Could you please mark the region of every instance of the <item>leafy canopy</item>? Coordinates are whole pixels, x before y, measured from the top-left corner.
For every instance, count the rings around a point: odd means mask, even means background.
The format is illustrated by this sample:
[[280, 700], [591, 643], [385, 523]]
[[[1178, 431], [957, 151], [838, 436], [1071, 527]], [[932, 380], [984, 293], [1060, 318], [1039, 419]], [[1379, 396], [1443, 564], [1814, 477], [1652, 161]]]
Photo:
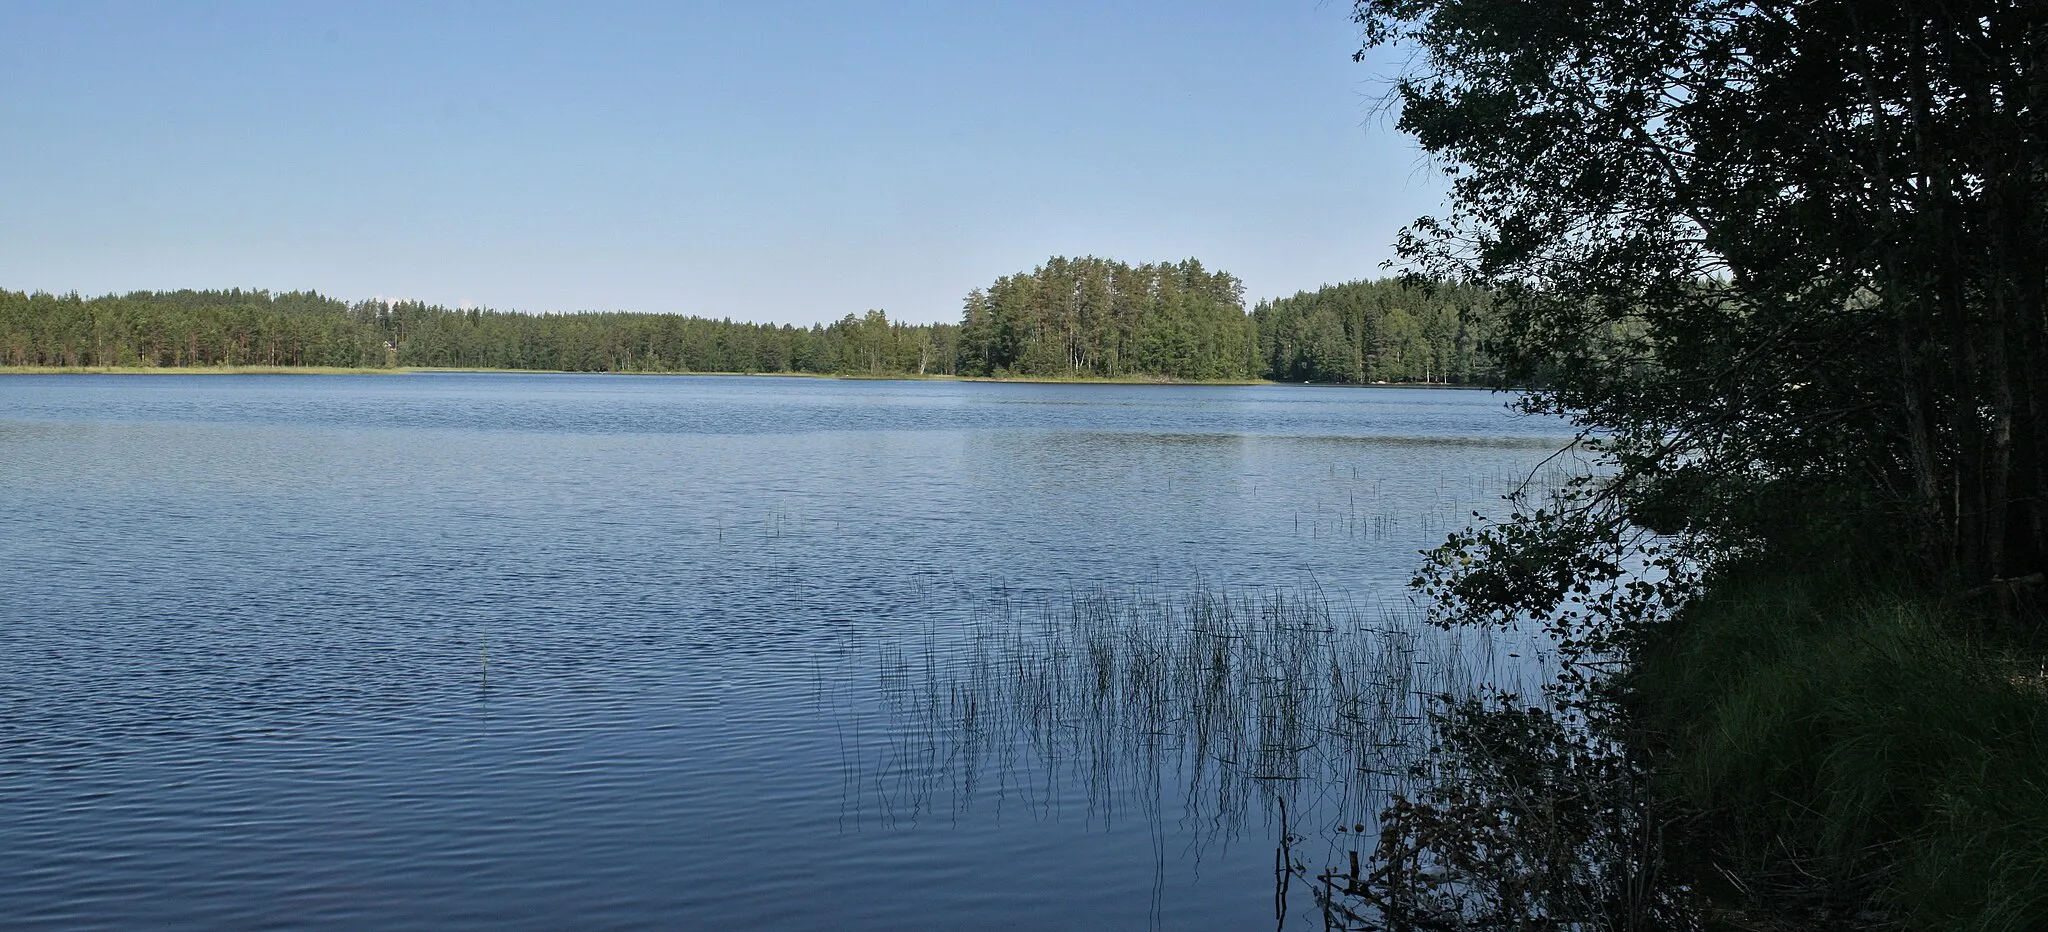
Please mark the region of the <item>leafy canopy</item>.
[[[1941, 586], [2029, 598], [2048, 553], [2048, 365], [2043, 295], [2048, 293], [2048, 6], [2037, 2], [1687, 2], [1676, 0], [1361, 0], [1353, 7], [1369, 48], [1388, 47], [1410, 53], [1397, 86], [1401, 125], [1442, 161], [1453, 185], [1449, 212], [1414, 224], [1401, 248], [1422, 274], [1490, 285], [1504, 314], [1490, 349], [1512, 378], [1544, 380], [1526, 407], [1572, 416], [1613, 460], [1612, 480], [1581, 485], [1563, 507], [1520, 515], [1521, 538], [1480, 531], [1475, 553], [1564, 547], [1609, 570], [1627, 560], [1624, 534], [1651, 528], [1696, 558], [1862, 537], [1868, 554]], [[1477, 608], [1540, 608], [1563, 588], [1538, 579], [1556, 560], [1529, 560], [1531, 578], [1482, 581], [1458, 569], [1430, 577]], [[1437, 564], [1512, 576], [1516, 562], [1444, 559]]]

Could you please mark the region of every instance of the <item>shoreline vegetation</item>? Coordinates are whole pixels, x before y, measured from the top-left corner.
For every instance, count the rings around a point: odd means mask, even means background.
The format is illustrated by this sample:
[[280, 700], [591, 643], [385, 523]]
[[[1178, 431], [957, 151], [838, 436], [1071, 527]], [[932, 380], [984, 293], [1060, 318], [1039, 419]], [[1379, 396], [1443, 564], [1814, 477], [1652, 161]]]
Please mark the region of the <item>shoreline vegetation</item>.
[[523, 313], [383, 300], [345, 302], [308, 291], [143, 291], [94, 297], [0, 290], [0, 372], [85, 371], [465, 371], [785, 374], [854, 377], [942, 377], [1014, 381], [1171, 383], [1498, 384], [1498, 370], [1480, 348], [1492, 325], [1492, 305], [1482, 290], [1389, 280], [1334, 285], [1246, 309], [1241, 282], [1194, 260], [1133, 266], [1105, 259], [1054, 257], [1032, 271], [1006, 276], [968, 295], [958, 323], [908, 324], [876, 310], [806, 327], [672, 314], [615, 312]]
[[1447, 209], [1404, 230], [1400, 248], [1407, 267], [1486, 286], [1501, 311], [1486, 351], [1508, 376], [1541, 386], [1516, 407], [1569, 419], [1598, 454], [1597, 468], [1565, 487], [1516, 498], [1431, 551], [1417, 580], [1436, 622], [1454, 628], [1540, 620], [1557, 644], [1562, 673], [1537, 708], [1513, 695], [1439, 711], [1435, 781], [1396, 805], [1368, 875], [1345, 886], [1348, 929], [2048, 930], [2048, 276], [2047, 4], [2033, 3], [1665, 5], [1589, 0], [1567, 16], [1531, 16], [1528, 5], [1442, 0], [1355, 0], [1361, 55], [1399, 52], [1398, 122], [1452, 178]]
[[0, 365], [0, 376], [17, 375], [393, 375], [474, 373], [483, 374], [753, 377], [879, 381], [930, 381], [983, 383], [1194, 386], [1250, 386], [1300, 384], [1334, 388], [1360, 388], [1494, 390], [1495, 386], [1460, 383], [1412, 382], [1380, 382], [1362, 383], [1295, 381], [1266, 379], [1181, 379], [1136, 375], [1112, 377], [984, 376], [903, 373], [853, 374], [834, 373], [650, 370], [587, 371], [474, 367], [436, 367], [424, 366], [368, 367], [265, 365], [217, 366], [26, 366]]
[[1727, 567], [1642, 648], [1625, 680], [1629, 740], [1650, 766], [1648, 785], [1672, 820], [1667, 849], [1672, 868], [1737, 926], [1762, 927], [1773, 918], [1806, 928], [2035, 929], [2048, 914], [2048, 683], [2038, 643], [1992, 633], [1990, 615], [1847, 559], [1833, 566], [1758, 560]]

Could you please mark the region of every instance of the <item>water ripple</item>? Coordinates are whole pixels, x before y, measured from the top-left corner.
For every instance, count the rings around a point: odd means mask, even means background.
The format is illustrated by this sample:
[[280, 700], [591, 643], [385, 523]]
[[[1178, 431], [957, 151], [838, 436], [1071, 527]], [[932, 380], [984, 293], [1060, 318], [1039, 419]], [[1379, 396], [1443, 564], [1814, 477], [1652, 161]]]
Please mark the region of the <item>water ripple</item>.
[[469, 375], [390, 378], [0, 378], [0, 809], [0, 912], [19, 928], [608, 927], [884, 928], [1038, 923], [1047, 928], [1230, 927], [1270, 921], [1270, 853], [1256, 830], [1239, 842], [1204, 843], [1184, 798], [1098, 794], [1083, 772], [1018, 768], [966, 789], [959, 762], [890, 705], [873, 649], [891, 643], [907, 655], [972, 638], [989, 605], [1066, 599], [1078, 592], [1311, 589], [1364, 606], [1400, 605], [1414, 555], [1566, 439], [1556, 424], [1507, 417], [1498, 398], [1475, 392]]

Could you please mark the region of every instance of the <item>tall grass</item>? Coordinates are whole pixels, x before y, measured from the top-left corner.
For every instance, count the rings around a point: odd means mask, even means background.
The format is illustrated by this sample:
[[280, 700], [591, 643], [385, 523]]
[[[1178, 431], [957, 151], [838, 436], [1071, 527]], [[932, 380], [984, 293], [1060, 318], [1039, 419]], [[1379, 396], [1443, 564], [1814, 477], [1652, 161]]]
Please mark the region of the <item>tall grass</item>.
[[1255, 593], [1198, 587], [1182, 592], [1088, 592], [1035, 600], [993, 599], [966, 630], [882, 643], [873, 651], [891, 742], [886, 759], [863, 764], [867, 788], [894, 819], [920, 818], [948, 805], [964, 810], [980, 795], [1030, 799], [1038, 807], [1080, 802], [1093, 819], [1165, 819], [1194, 833], [1196, 846], [1229, 840], [1250, 826], [1272, 827], [1285, 805], [1296, 829], [1356, 849], [1356, 827], [1372, 825], [1392, 795], [1405, 787], [1430, 739], [1429, 711], [1440, 701], [1495, 689], [1538, 689], [1546, 676], [1529, 641], [1511, 632], [1443, 631], [1426, 626], [1415, 612], [1338, 606], [1315, 589]]
[[2037, 659], [1968, 637], [1954, 607], [1856, 584], [1777, 571], [1752, 570], [1726, 580], [1684, 612], [1671, 631], [1641, 659], [1633, 683], [1640, 720], [1660, 745], [1663, 789], [1703, 815], [1698, 834], [1708, 844], [1703, 873], [1729, 877], [1727, 896], [1760, 912], [1842, 916], [1873, 902], [1907, 928], [2013, 930], [2048, 928], [2048, 679]]

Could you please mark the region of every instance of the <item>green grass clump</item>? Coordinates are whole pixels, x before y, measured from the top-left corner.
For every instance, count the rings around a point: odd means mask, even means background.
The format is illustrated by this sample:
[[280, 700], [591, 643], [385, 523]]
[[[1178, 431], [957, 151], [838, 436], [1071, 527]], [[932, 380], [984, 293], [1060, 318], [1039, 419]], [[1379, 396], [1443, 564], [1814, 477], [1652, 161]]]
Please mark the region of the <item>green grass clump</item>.
[[1662, 790], [1702, 816], [1694, 828], [1710, 873], [1728, 880], [1732, 895], [1773, 911], [1802, 896], [1839, 917], [1843, 904], [1871, 903], [1909, 928], [1991, 930], [2048, 929], [2048, 683], [2040, 658], [1974, 637], [1964, 612], [1928, 598], [1875, 591], [1853, 582], [1754, 569], [1731, 575], [1683, 612], [1663, 639], [1642, 655], [1631, 683], [1639, 718], [1660, 747]]

